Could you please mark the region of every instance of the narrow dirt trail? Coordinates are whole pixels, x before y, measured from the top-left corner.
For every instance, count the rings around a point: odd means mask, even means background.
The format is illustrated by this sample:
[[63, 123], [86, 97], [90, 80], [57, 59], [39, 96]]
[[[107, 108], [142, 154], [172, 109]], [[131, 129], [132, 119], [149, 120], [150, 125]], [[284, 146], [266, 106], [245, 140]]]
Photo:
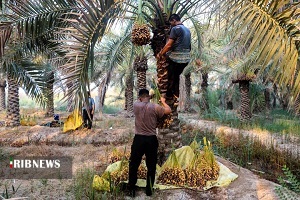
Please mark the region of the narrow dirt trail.
[[267, 131], [257, 130], [243, 130], [223, 125], [215, 121], [211, 121], [200, 119], [197, 114], [186, 114], [180, 113], [180, 119], [185, 123], [202, 130], [213, 133], [216, 135], [221, 135], [221, 134], [237, 136], [241, 134], [245, 137], [247, 137], [260, 140], [262, 144], [264, 144], [268, 147], [273, 146], [280, 151], [285, 151], [290, 152], [293, 157], [300, 159], [300, 138], [294, 136], [271, 133]]

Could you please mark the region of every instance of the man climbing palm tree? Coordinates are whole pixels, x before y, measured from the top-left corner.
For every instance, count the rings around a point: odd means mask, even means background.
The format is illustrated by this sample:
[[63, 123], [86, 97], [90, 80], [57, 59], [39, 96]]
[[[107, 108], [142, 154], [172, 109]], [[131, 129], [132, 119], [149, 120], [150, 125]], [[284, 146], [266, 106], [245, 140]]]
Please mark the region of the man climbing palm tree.
[[183, 25], [181, 21], [180, 16], [176, 14], [172, 14], [169, 18], [169, 21], [172, 27], [170, 33], [169, 40], [160, 52], [158, 53], [157, 58], [159, 59], [167, 54], [169, 58], [168, 76], [168, 80], [167, 97], [172, 97], [174, 94], [177, 98], [179, 95], [179, 77], [180, 75], [188, 64], [190, 60], [191, 42], [191, 34], [189, 29]]

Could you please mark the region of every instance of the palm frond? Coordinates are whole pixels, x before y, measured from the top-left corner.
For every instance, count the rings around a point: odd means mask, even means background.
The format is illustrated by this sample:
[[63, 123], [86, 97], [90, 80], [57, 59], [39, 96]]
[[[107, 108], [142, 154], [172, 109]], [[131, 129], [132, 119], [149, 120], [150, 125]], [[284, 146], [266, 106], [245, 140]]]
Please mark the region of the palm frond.
[[11, 24], [13, 23], [9, 22], [0, 22], [0, 57], [1, 59], [4, 54], [4, 50], [5, 46], [11, 35], [12, 31], [13, 28]]
[[44, 76], [44, 69], [42, 66], [38, 66], [38, 65], [29, 60], [23, 60], [18, 64], [14, 62], [14, 63], [5, 64], [6, 68], [6, 73], [10, 75], [10, 77], [16, 80], [17, 80], [18, 84], [25, 90], [26, 94], [30, 97], [37, 103], [43, 107], [46, 105], [47, 99], [44, 93], [44, 88], [46, 87], [46, 83], [47, 77]]
[[94, 72], [94, 48], [97, 41], [102, 38], [106, 29], [114, 22], [117, 14], [120, 14], [121, 3], [116, 3], [112, 0], [102, 1], [91, 1], [79, 0], [79, 12], [71, 12], [67, 14], [71, 16], [71, 21], [72, 27], [64, 28], [61, 29], [61, 33], [65, 34], [66, 38], [71, 38], [66, 41], [62, 41], [69, 50], [65, 57], [68, 62], [60, 67], [64, 74], [68, 74], [64, 77], [67, 85], [70, 81], [73, 83], [72, 87], [68, 93], [66, 98], [71, 98], [75, 97], [76, 106], [82, 106], [81, 100], [84, 99], [84, 104], [88, 103], [87, 91], [89, 88], [89, 70]]
[[[61, 35], [55, 34], [55, 30], [59, 27], [64, 27], [69, 24], [61, 19], [67, 17], [65, 13], [70, 11], [76, 7], [76, 0], [63, 1], [65, 0], [54, 0], [40, 1], [30, 0], [25, 3], [21, 0], [17, 0], [7, 4], [10, 9], [9, 13], [13, 13], [8, 16], [10, 20], [14, 22], [14, 33], [11, 44], [8, 46], [11, 48], [17, 49], [23, 53], [21, 54], [27, 53], [38, 52], [46, 52], [52, 55], [55, 46], [59, 45], [58, 43], [52, 42], [56, 40], [61, 39]], [[55, 52], [59, 54], [61, 51]]]
[[[101, 74], [105, 74], [105, 79], [104, 79], [100, 82], [99, 83], [103, 89], [99, 89], [102, 91], [106, 88], [107, 88], [110, 82], [116, 68], [116, 67], [121, 65], [128, 57], [127, 57], [130, 51], [133, 47], [130, 38], [131, 40], [131, 32], [128, 28], [124, 35], [118, 37], [117, 39], [113, 40], [106, 40], [105, 45], [100, 49], [103, 49], [105, 53], [101, 57], [105, 59], [104, 60], [101, 64], [101, 66], [106, 66], [101, 68], [101, 69], [102, 70], [95, 74], [95, 78], [100, 77]], [[106, 92], [101, 92], [101, 95], [105, 95], [105, 93]], [[103, 99], [105, 97], [100, 96], [100, 99]], [[116, 80], [120, 80], [122, 79], [118, 79]]]
[[261, 66], [261, 71], [266, 70], [266, 66], [272, 61], [272, 65], [269, 70], [270, 74], [275, 74], [275, 81], [282, 85], [288, 85], [293, 87], [293, 96], [297, 96], [300, 92], [300, 88], [299, 84], [300, 80], [300, 76], [295, 74], [297, 67], [298, 52], [300, 45], [299, 39], [300, 29], [298, 28], [300, 21], [299, 14], [300, 12], [299, 3], [292, 4], [287, 0], [282, 1], [270, 0], [253, 1], [255, 0], [235, 1], [231, 0], [229, 1], [223, 1], [221, 8], [224, 12], [224, 19], [228, 20], [227, 28], [235, 36], [234, 41], [238, 41], [240, 45], [244, 45], [247, 49], [246, 55], [250, 55], [254, 52], [257, 52], [257, 58], [256, 63]]

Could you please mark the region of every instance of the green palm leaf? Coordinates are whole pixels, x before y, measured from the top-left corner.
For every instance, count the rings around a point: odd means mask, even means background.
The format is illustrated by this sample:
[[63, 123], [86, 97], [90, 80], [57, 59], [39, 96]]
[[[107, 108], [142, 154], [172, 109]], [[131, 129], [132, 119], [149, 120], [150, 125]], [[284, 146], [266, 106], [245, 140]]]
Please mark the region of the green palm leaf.
[[14, 27], [11, 26], [11, 22], [0, 22], [0, 57], [1, 59], [4, 54], [4, 49], [6, 44], [10, 37], [12, 32], [12, 28]]
[[111, 0], [103, 1], [89, 1], [81, 0], [78, 1], [79, 7], [79, 12], [70, 12], [68, 14], [72, 20], [71, 21], [67, 19], [72, 25], [71, 27], [62, 28], [61, 31], [65, 36], [67, 40], [61, 42], [68, 45], [69, 50], [66, 54], [65, 58], [67, 61], [64, 65], [60, 66], [60, 70], [66, 75], [64, 77], [66, 84], [73, 83], [70, 91], [67, 95], [67, 98], [71, 98], [75, 97], [76, 106], [81, 106], [81, 99], [85, 99], [84, 104], [87, 104], [87, 97], [86, 93], [89, 88], [89, 77], [94, 75], [88, 73], [94, 71], [94, 49], [96, 42], [102, 38], [106, 29], [110, 27], [114, 22], [117, 14], [120, 14], [121, 4]]
[[25, 2], [20, 0], [17, 0], [12, 3], [8, 3], [7, 7], [11, 10], [7, 12], [12, 13], [6, 17], [13, 22], [14, 26], [14, 35], [13, 42], [8, 46], [24, 53], [41, 52], [46, 52], [51, 55], [53, 50], [53, 47], [59, 45], [52, 42], [49, 40], [59, 39], [61, 35], [55, 34], [55, 30], [59, 27], [63, 27], [69, 24], [61, 19], [66, 17], [65, 13], [70, 11], [76, 7], [76, 1], [74, 0], [67, 1], [61, 0], [50, 0], [39, 2], [31, 0]]
[[300, 93], [299, 86], [295, 84], [300, 79], [298, 74], [295, 78], [296, 66], [298, 55], [298, 50], [300, 46], [298, 38], [300, 31], [298, 27], [300, 22], [299, 16], [300, 8], [298, 8], [299, 3], [291, 4], [289, 0], [282, 1], [270, 0], [261, 0], [260, 1], [248, 0], [243, 1], [222, 1], [220, 9], [223, 10], [224, 18], [229, 21], [227, 29], [235, 35], [234, 41], [238, 41], [240, 45], [244, 45], [247, 49], [246, 55], [249, 55], [257, 51], [257, 57], [256, 62], [257, 66], [261, 66], [261, 72], [263, 72], [271, 61], [270, 74], [275, 74], [275, 81], [282, 85], [288, 85], [294, 87], [294, 96], [296, 96]]
[[[105, 70], [103, 67], [96, 72], [94, 77], [95, 79], [101, 76], [102, 74], [102, 78], [99, 81], [97, 85], [101, 87], [99, 90], [104, 91], [104, 88], [107, 88], [110, 82], [115, 70], [117, 66], [121, 66], [128, 57], [132, 52], [133, 46], [131, 42], [131, 32], [129, 28], [127, 28], [125, 34], [113, 39], [108, 40], [110, 39], [105, 40], [104, 44], [100, 47], [102, 49], [102, 53], [101, 58], [97, 58], [103, 61], [100, 66], [105, 66]], [[100, 99], [104, 99], [105, 93], [103, 91], [100, 95]], [[131, 27], [131, 23], [130, 23], [128, 27]], [[117, 80], [121, 80], [123, 79], [119, 79]]]
[[15, 63], [13, 63], [6, 65], [5, 63], [7, 73], [9, 73], [11, 77], [12, 78], [16, 80], [19, 84], [25, 91], [28, 96], [29, 96], [36, 102], [40, 105], [44, 107], [46, 105], [47, 99], [45, 96], [44, 91], [45, 86], [46, 88], [46, 83], [47, 77], [44, 76], [44, 71], [45, 71], [43, 67], [36, 64], [29, 60], [23, 60], [19, 64]]

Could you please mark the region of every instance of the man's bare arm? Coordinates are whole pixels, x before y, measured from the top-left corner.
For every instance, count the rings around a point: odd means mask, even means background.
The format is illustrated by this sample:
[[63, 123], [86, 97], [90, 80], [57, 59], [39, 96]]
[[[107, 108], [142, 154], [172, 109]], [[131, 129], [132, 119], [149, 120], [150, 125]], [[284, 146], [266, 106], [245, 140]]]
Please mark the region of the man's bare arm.
[[158, 58], [165, 55], [170, 49], [171, 51], [172, 44], [173, 46], [174, 40], [173, 39], [169, 39], [167, 43], [163, 48], [157, 55]]
[[162, 96], [160, 100], [163, 105], [164, 109], [164, 114], [168, 115], [169, 114], [172, 112], [170, 106], [167, 104], [166, 104], [165, 100], [167, 100], [163, 97]]

